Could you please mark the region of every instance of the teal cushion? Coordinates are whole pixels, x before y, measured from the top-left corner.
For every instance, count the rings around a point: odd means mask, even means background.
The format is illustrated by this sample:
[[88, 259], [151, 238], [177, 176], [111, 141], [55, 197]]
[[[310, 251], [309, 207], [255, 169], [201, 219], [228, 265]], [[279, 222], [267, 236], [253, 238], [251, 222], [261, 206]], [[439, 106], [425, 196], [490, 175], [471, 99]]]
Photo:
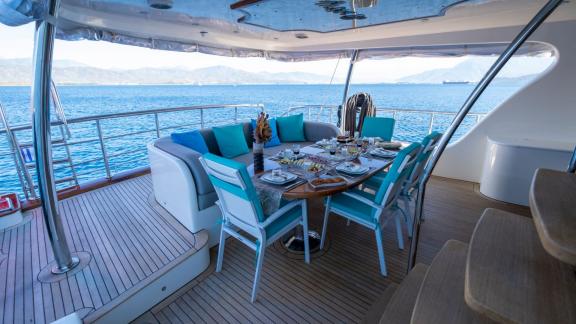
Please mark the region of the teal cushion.
[[222, 156], [229, 158], [233, 158], [245, 154], [249, 153], [249, 148], [246, 141], [242, 124], [238, 124], [236, 125], [225, 126], [219, 127], [213, 127], [212, 129]]
[[[264, 145], [265, 148], [269, 147], [273, 147], [281, 145], [281, 142], [279, 137], [278, 134], [277, 128], [277, 124], [275, 119], [269, 119], [269, 122], [272, 133], [271, 139], [267, 142]], [[256, 127], [256, 120], [252, 119], [251, 122], [251, 133], [254, 134], [254, 130]]]
[[[375, 210], [372, 207], [346, 195], [342, 194], [337, 194], [332, 196], [331, 205], [334, 208], [342, 211], [347, 213], [355, 218], [363, 220], [370, 223], [375, 223], [375, 219], [374, 214]], [[367, 193], [360, 194], [360, 192], [353, 191], [356, 193], [369, 199], [371, 199], [365, 195], [370, 195]]]
[[285, 117], [280, 117], [276, 118], [276, 121], [280, 138], [282, 142], [302, 142], [306, 141], [304, 130], [304, 123], [303, 114], [294, 115]]
[[268, 225], [265, 229], [267, 238], [269, 238], [285, 228], [289, 224], [294, 221], [302, 215], [302, 210], [300, 206], [296, 206], [280, 217]]
[[395, 122], [394, 118], [372, 117], [366, 117], [363, 124], [361, 134], [364, 137], [379, 137], [386, 141], [391, 141], [393, 134]]
[[204, 154], [210, 152], [203, 137], [199, 131], [195, 130], [195, 131], [180, 133], [172, 133], [171, 138], [174, 143], [182, 145], [192, 149], [200, 153], [200, 154]]

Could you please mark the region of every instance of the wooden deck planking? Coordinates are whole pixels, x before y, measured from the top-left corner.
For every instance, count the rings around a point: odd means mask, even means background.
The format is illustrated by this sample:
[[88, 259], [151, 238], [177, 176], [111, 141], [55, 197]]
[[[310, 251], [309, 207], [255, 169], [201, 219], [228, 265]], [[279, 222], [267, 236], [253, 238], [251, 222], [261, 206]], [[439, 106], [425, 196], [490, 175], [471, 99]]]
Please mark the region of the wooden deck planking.
[[71, 250], [90, 252], [91, 262], [83, 269], [58, 282], [39, 282], [38, 275], [53, 259], [41, 210], [35, 209], [25, 213], [25, 222], [16, 227], [0, 231], [0, 254], [7, 257], [0, 262], [0, 323], [48, 323], [71, 313], [80, 311], [84, 314], [96, 311], [107, 303], [116, 302], [123, 294], [184, 253], [194, 249], [195, 237], [176, 221], [165, 218], [165, 214], [157, 212], [148, 202], [152, 189], [150, 176], [143, 176], [67, 199], [60, 202], [58, 208], [63, 220], [64, 229]]
[[[373, 232], [356, 224], [347, 225], [345, 220], [336, 216], [331, 216], [328, 229], [329, 245], [326, 253], [320, 256], [314, 254], [311, 265], [306, 265], [300, 256], [296, 256], [278, 248], [277, 244], [267, 248], [258, 298], [254, 304], [249, 302], [254, 272], [254, 252], [233, 238], [227, 240], [223, 269], [221, 273], [214, 273], [214, 264], [216, 249], [212, 249], [212, 265], [202, 276], [145, 314], [146, 322], [157, 321], [161, 323], [252, 322], [361, 322], [371, 307], [391, 283], [400, 283], [405, 275], [408, 249], [398, 250], [393, 222], [386, 226], [384, 233], [385, 251], [389, 277], [380, 276], [375, 240]], [[502, 203], [485, 198], [476, 192], [474, 183], [433, 177], [428, 188], [425, 209], [425, 221], [422, 226], [418, 262], [429, 264], [448, 239], [457, 239], [468, 242], [477, 221], [485, 208], [493, 207], [511, 211], [524, 215], [529, 215], [528, 208]], [[323, 207], [320, 200], [311, 201], [310, 228], [320, 231]], [[405, 231], [405, 244], [408, 239]]]

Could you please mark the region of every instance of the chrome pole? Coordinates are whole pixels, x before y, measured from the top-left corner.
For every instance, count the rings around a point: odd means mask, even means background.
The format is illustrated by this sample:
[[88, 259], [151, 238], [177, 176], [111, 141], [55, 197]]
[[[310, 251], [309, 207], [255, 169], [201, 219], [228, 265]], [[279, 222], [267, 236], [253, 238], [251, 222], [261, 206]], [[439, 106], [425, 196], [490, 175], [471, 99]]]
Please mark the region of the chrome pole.
[[[79, 259], [72, 256], [67, 243], [61, 218], [58, 212], [58, 203], [52, 164], [50, 109], [51, 72], [55, 26], [44, 20], [38, 22], [36, 26], [33, 64], [34, 74], [32, 86], [33, 130], [39, 192], [42, 204], [42, 209], [56, 264], [51, 273], [58, 274], [68, 272], [79, 264]], [[47, 3], [49, 16], [56, 16], [59, 0], [48, 0]]]
[[573, 153], [573, 154], [568, 167], [567, 172], [572, 173], [576, 173], [576, 146]]
[[426, 185], [431, 175], [434, 168], [455, 132], [475, 103], [491, 82], [514, 54], [522, 45], [546, 19], [564, 0], [550, 0], [529, 22], [512, 41], [505, 50], [487, 72], [482, 79], [477, 85], [454, 118], [451, 124], [440, 140], [430, 159], [426, 165], [419, 185], [412, 231], [413, 235], [410, 248], [407, 272], [414, 267], [417, 253], [421, 218], [422, 216]]
[[342, 111], [343, 109], [346, 105], [349, 89], [351, 79], [354, 67], [354, 65], [356, 62], [358, 56], [359, 50], [354, 50], [350, 59], [349, 67], [345, 83], [343, 95], [342, 105], [339, 107], [338, 112], [338, 122], [337, 126], [339, 127], [343, 127], [344, 123], [342, 121]]

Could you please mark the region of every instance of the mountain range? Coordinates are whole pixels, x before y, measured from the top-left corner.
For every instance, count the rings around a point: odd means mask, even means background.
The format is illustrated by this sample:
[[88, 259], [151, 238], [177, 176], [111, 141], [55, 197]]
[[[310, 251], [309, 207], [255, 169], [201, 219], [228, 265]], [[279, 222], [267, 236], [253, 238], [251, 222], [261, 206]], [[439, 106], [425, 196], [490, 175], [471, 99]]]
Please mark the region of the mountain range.
[[[79, 85], [98, 84], [112, 85], [133, 84], [309, 84], [328, 83], [330, 77], [311, 73], [299, 72], [284, 72], [280, 73], [258, 72], [250, 72], [225, 66], [215, 66], [197, 69], [177, 68], [145, 68], [124, 70], [118, 69], [103, 69], [68, 60], [55, 60], [53, 66], [53, 78], [59, 84], [75, 84]], [[31, 59], [0, 59], [0, 85], [28, 85], [32, 81]]]
[[[472, 83], [479, 82], [484, 75], [492, 65], [496, 58], [477, 58], [468, 59], [450, 68], [435, 69], [412, 75], [398, 79], [397, 82], [404, 83], [425, 83], [430, 84], [443, 83], [444, 81], [461, 82], [468, 82]], [[545, 58], [520, 57], [511, 59], [500, 72], [494, 81], [501, 84], [522, 83], [527, 82], [546, 69], [551, 63], [551, 59]]]
[[[151, 84], [193, 84], [197, 85], [220, 84], [327, 84], [331, 80], [329, 76], [303, 72], [251, 72], [227, 66], [214, 66], [196, 69], [189, 69], [184, 67], [124, 69], [104, 69], [69, 60], [55, 60], [53, 66], [53, 78], [58, 84], [83, 85], [100, 84], [104, 85]], [[453, 67], [449, 68], [434, 69], [394, 80], [398, 83], [433, 84], [440, 84], [445, 81], [468, 82], [472, 83], [478, 82], [489, 68], [495, 59], [491, 57], [473, 57], [465, 60]], [[527, 57], [513, 58], [499, 74], [495, 82], [499, 84], [516, 84], [521, 85], [531, 80], [550, 65], [551, 59], [538, 59]], [[29, 85], [32, 77], [31, 66], [31, 59], [0, 59], [0, 85]], [[334, 83], [343, 83], [338, 77]], [[359, 75], [355, 78], [361, 79]]]

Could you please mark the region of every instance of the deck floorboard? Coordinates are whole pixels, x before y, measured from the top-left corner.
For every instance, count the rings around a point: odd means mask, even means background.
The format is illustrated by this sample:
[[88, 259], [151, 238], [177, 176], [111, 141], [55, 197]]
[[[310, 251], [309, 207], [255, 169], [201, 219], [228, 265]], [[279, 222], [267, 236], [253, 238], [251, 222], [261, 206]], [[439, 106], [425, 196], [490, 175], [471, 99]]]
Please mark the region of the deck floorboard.
[[[89, 252], [92, 260], [84, 269], [59, 282], [45, 283], [38, 281], [37, 276], [53, 259], [41, 209], [26, 211], [24, 224], [0, 232], [0, 323], [47, 323], [76, 311], [87, 314], [117, 301], [132, 288], [195, 246], [195, 237], [157, 205], [150, 202], [152, 188], [151, 177], [147, 175], [122, 182], [61, 201], [59, 207], [71, 250]], [[302, 256], [287, 252], [277, 243], [267, 249], [258, 299], [254, 304], [250, 302], [255, 263], [253, 251], [234, 239], [227, 240], [223, 271], [215, 274], [215, 249], [211, 250], [212, 264], [204, 273], [135, 321], [145, 323], [221, 323], [252, 322], [257, 323], [360, 322], [374, 303], [391, 283], [399, 283], [404, 278], [408, 249], [398, 250], [392, 222], [386, 226], [384, 236], [388, 277], [380, 276], [374, 232], [355, 224], [347, 225], [344, 219], [332, 215], [329, 222], [328, 243], [325, 251], [314, 254], [310, 265], [304, 264]], [[497, 208], [528, 216], [528, 208], [505, 204], [484, 198], [475, 191], [475, 183], [433, 178], [428, 188], [418, 261], [428, 264], [448, 239], [456, 239], [468, 242], [475, 224], [485, 207]], [[320, 232], [323, 212], [321, 200], [310, 202], [310, 228]]]
[[[195, 242], [194, 236], [175, 220], [166, 218], [166, 213], [160, 213], [148, 202], [152, 189], [150, 176], [143, 176], [64, 200], [59, 203], [58, 209], [63, 221], [65, 234], [72, 251], [91, 253], [91, 261], [86, 267], [62, 280], [49, 283], [38, 281], [38, 275], [53, 259], [41, 210], [35, 209], [24, 213], [25, 222], [15, 227], [0, 231], [0, 292], [0, 324], [23, 323], [48, 323], [74, 312], [79, 312], [84, 315], [97, 311], [106, 304], [118, 301], [122, 295], [163, 267], [167, 267], [172, 261], [186, 252], [194, 250]], [[169, 313], [170, 318], [175, 315], [185, 316], [188, 309], [178, 308], [181, 312]]]
[[[214, 272], [216, 248], [211, 251], [212, 263], [210, 268], [199, 278], [149, 311], [139, 322], [146, 322], [143, 318], [156, 318], [162, 323], [178, 323], [182, 321], [193, 323], [218, 322], [361, 322], [371, 307], [391, 283], [400, 283], [405, 275], [408, 249], [398, 250], [393, 222], [386, 226], [384, 233], [385, 250], [389, 277], [380, 276], [374, 233], [356, 224], [347, 225], [345, 220], [331, 215], [328, 232], [329, 244], [325, 252], [313, 255], [311, 265], [304, 264], [302, 256], [289, 253], [277, 244], [267, 248], [258, 298], [255, 303], [249, 303], [254, 273], [255, 256], [253, 251], [233, 238], [227, 239], [222, 273]], [[473, 183], [433, 177], [428, 187], [425, 208], [425, 221], [422, 227], [418, 262], [429, 264], [447, 240], [454, 239], [468, 242], [477, 221], [486, 207], [498, 208], [529, 216], [529, 208], [493, 201], [478, 194]], [[311, 201], [310, 228], [319, 231], [323, 213], [321, 201]], [[405, 230], [405, 247], [409, 245]]]

